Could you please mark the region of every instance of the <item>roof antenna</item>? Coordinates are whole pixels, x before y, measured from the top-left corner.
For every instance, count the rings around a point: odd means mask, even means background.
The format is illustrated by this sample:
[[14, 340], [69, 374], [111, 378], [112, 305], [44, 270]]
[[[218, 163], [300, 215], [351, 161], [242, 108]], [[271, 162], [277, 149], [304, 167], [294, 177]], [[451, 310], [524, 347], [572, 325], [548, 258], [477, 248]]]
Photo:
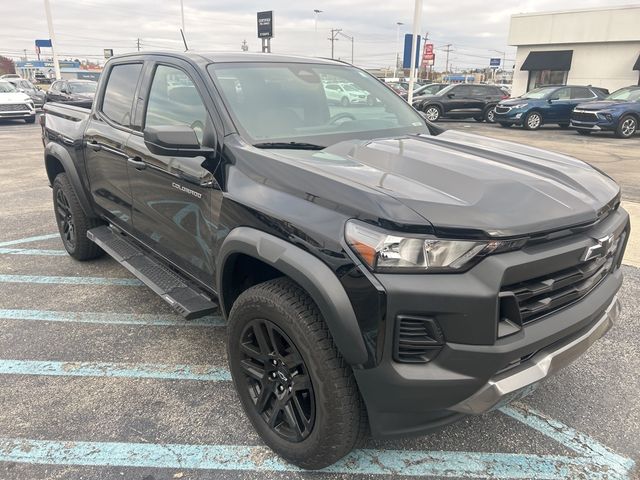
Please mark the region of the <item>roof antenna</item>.
[[189, 50], [186, 39], [184, 34], [183, 29], [180, 29], [180, 31], [183, 41], [185, 47], [185, 51], [187, 51]]

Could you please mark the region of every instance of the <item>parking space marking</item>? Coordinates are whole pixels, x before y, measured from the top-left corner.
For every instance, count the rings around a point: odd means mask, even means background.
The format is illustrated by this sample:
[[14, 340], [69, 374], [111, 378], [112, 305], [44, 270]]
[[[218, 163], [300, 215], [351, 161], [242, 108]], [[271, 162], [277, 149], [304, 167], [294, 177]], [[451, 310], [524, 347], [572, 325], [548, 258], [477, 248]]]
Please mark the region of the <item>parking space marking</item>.
[[208, 327], [220, 327], [225, 325], [224, 319], [220, 316], [207, 316], [192, 320], [186, 320], [178, 315], [156, 314], [125, 314], [94, 312], [73, 312], [38, 310], [8, 309], [0, 309], [0, 319], [44, 321], [55, 322], [66, 322], [100, 324], [165, 326]]
[[29, 237], [18, 239], [7, 241], [0, 242], [0, 247], [4, 247], [9, 246], [22, 244], [26, 243], [59, 238], [59, 233], [52, 233], [54, 234], [49, 234]]
[[143, 284], [140, 280], [132, 278], [117, 278], [95, 277], [52, 276], [20, 275], [16, 275], [0, 274], [0, 283], [19, 283], [42, 284], [62, 284], [85, 285], [108, 285], [131, 286], [142, 286]]
[[28, 255], [51, 256], [66, 256], [69, 254], [64, 250], [40, 249], [7, 248], [0, 248], [0, 254], [21, 255]]
[[94, 377], [116, 377], [173, 380], [204, 381], [218, 382], [231, 380], [230, 371], [225, 368], [219, 368], [209, 365], [177, 365], [112, 363], [102, 362], [71, 362], [0, 359], [0, 374], [14, 375]]
[[[267, 472], [300, 472], [304, 470], [287, 463], [266, 447], [258, 446], [162, 444], [106, 442], [82, 442], [0, 438], [0, 461], [39, 464], [132, 467]], [[421, 451], [401, 450], [364, 450], [356, 450], [335, 464], [320, 471], [329, 473], [409, 476], [431, 476], [465, 478], [523, 479], [527, 478], [548, 479], [575, 478], [581, 475], [591, 479], [609, 479], [624, 478], [611, 471], [603, 471], [600, 466], [590, 464], [580, 457], [530, 455], [474, 452]]]
[[564, 424], [530, 408], [521, 403], [516, 403], [500, 408], [501, 412], [540, 432], [579, 454], [589, 458], [593, 462], [622, 473], [631, 471], [635, 464], [634, 460], [619, 455], [590, 437]]

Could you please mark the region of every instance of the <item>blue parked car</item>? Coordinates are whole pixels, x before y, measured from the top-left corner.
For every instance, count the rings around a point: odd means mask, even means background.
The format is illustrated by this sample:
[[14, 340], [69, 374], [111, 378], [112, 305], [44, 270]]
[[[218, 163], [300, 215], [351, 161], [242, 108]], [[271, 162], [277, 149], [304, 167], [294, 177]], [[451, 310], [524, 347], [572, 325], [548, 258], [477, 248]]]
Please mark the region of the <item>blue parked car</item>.
[[640, 117], [640, 86], [631, 86], [617, 90], [602, 101], [578, 105], [574, 110], [571, 117], [571, 127], [576, 128], [579, 134], [587, 135], [594, 131], [600, 131], [604, 130], [613, 131], [619, 138], [629, 138], [639, 131]]
[[568, 128], [572, 111], [578, 104], [603, 99], [609, 92], [605, 89], [588, 86], [576, 86], [555, 85], [536, 88], [519, 97], [501, 101], [495, 108], [494, 120], [503, 127], [509, 127], [513, 125], [520, 125], [529, 130], [535, 130], [546, 124], [557, 124], [564, 128]]

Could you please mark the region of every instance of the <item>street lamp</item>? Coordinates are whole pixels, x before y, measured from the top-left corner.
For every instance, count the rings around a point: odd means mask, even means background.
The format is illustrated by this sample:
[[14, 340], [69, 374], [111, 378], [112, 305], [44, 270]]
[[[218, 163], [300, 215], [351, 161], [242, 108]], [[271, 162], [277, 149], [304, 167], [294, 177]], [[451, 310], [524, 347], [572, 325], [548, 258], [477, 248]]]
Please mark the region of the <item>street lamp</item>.
[[397, 78], [397, 70], [399, 61], [400, 41], [400, 26], [404, 25], [404, 23], [402, 22], [396, 22], [397, 27], [396, 42], [396, 59], [394, 69], [394, 78]]
[[317, 28], [318, 20], [318, 15], [324, 11], [318, 9], [314, 9], [314, 39], [314, 56], [317, 56], [318, 32]]

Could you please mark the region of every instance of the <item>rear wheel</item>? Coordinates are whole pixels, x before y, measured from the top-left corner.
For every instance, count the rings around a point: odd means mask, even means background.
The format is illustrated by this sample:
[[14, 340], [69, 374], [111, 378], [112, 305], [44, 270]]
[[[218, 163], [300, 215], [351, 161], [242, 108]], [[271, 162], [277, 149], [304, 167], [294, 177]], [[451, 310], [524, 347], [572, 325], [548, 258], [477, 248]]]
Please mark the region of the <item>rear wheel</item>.
[[620, 138], [630, 138], [635, 134], [638, 129], [638, 120], [632, 116], [628, 115], [621, 118], [616, 129], [616, 135]]
[[438, 120], [440, 118], [441, 114], [440, 108], [434, 105], [430, 105], [425, 108], [424, 112], [426, 117], [428, 121], [434, 122]]
[[525, 118], [523, 123], [523, 127], [528, 130], [536, 130], [540, 128], [542, 124], [542, 117], [540, 113], [536, 112], [530, 112]]
[[63, 244], [69, 255], [78, 260], [88, 260], [100, 256], [103, 252], [96, 244], [87, 238], [87, 231], [99, 225], [99, 221], [87, 216], [83, 210], [73, 188], [66, 175], [62, 173], [57, 176], [53, 183], [53, 199], [56, 219]]
[[491, 106], [486, 109], [484, 114], [484, 118], [487, 123], [495, 123], [495, 105]]
[[309, 296], [302, 289], [287, 278], [277, 278], [252, 287], [242, 293], [234, 303], [229, 315], [228, 356], [232, 377], [245, 412], [264, 442], [287, 461], [304, 468], [315, 469], [331, 465], [348, 453], [361, 441], [367, 428], [363, 405], [350, 367], [346, 364], [337, 350], [321, 314]]

